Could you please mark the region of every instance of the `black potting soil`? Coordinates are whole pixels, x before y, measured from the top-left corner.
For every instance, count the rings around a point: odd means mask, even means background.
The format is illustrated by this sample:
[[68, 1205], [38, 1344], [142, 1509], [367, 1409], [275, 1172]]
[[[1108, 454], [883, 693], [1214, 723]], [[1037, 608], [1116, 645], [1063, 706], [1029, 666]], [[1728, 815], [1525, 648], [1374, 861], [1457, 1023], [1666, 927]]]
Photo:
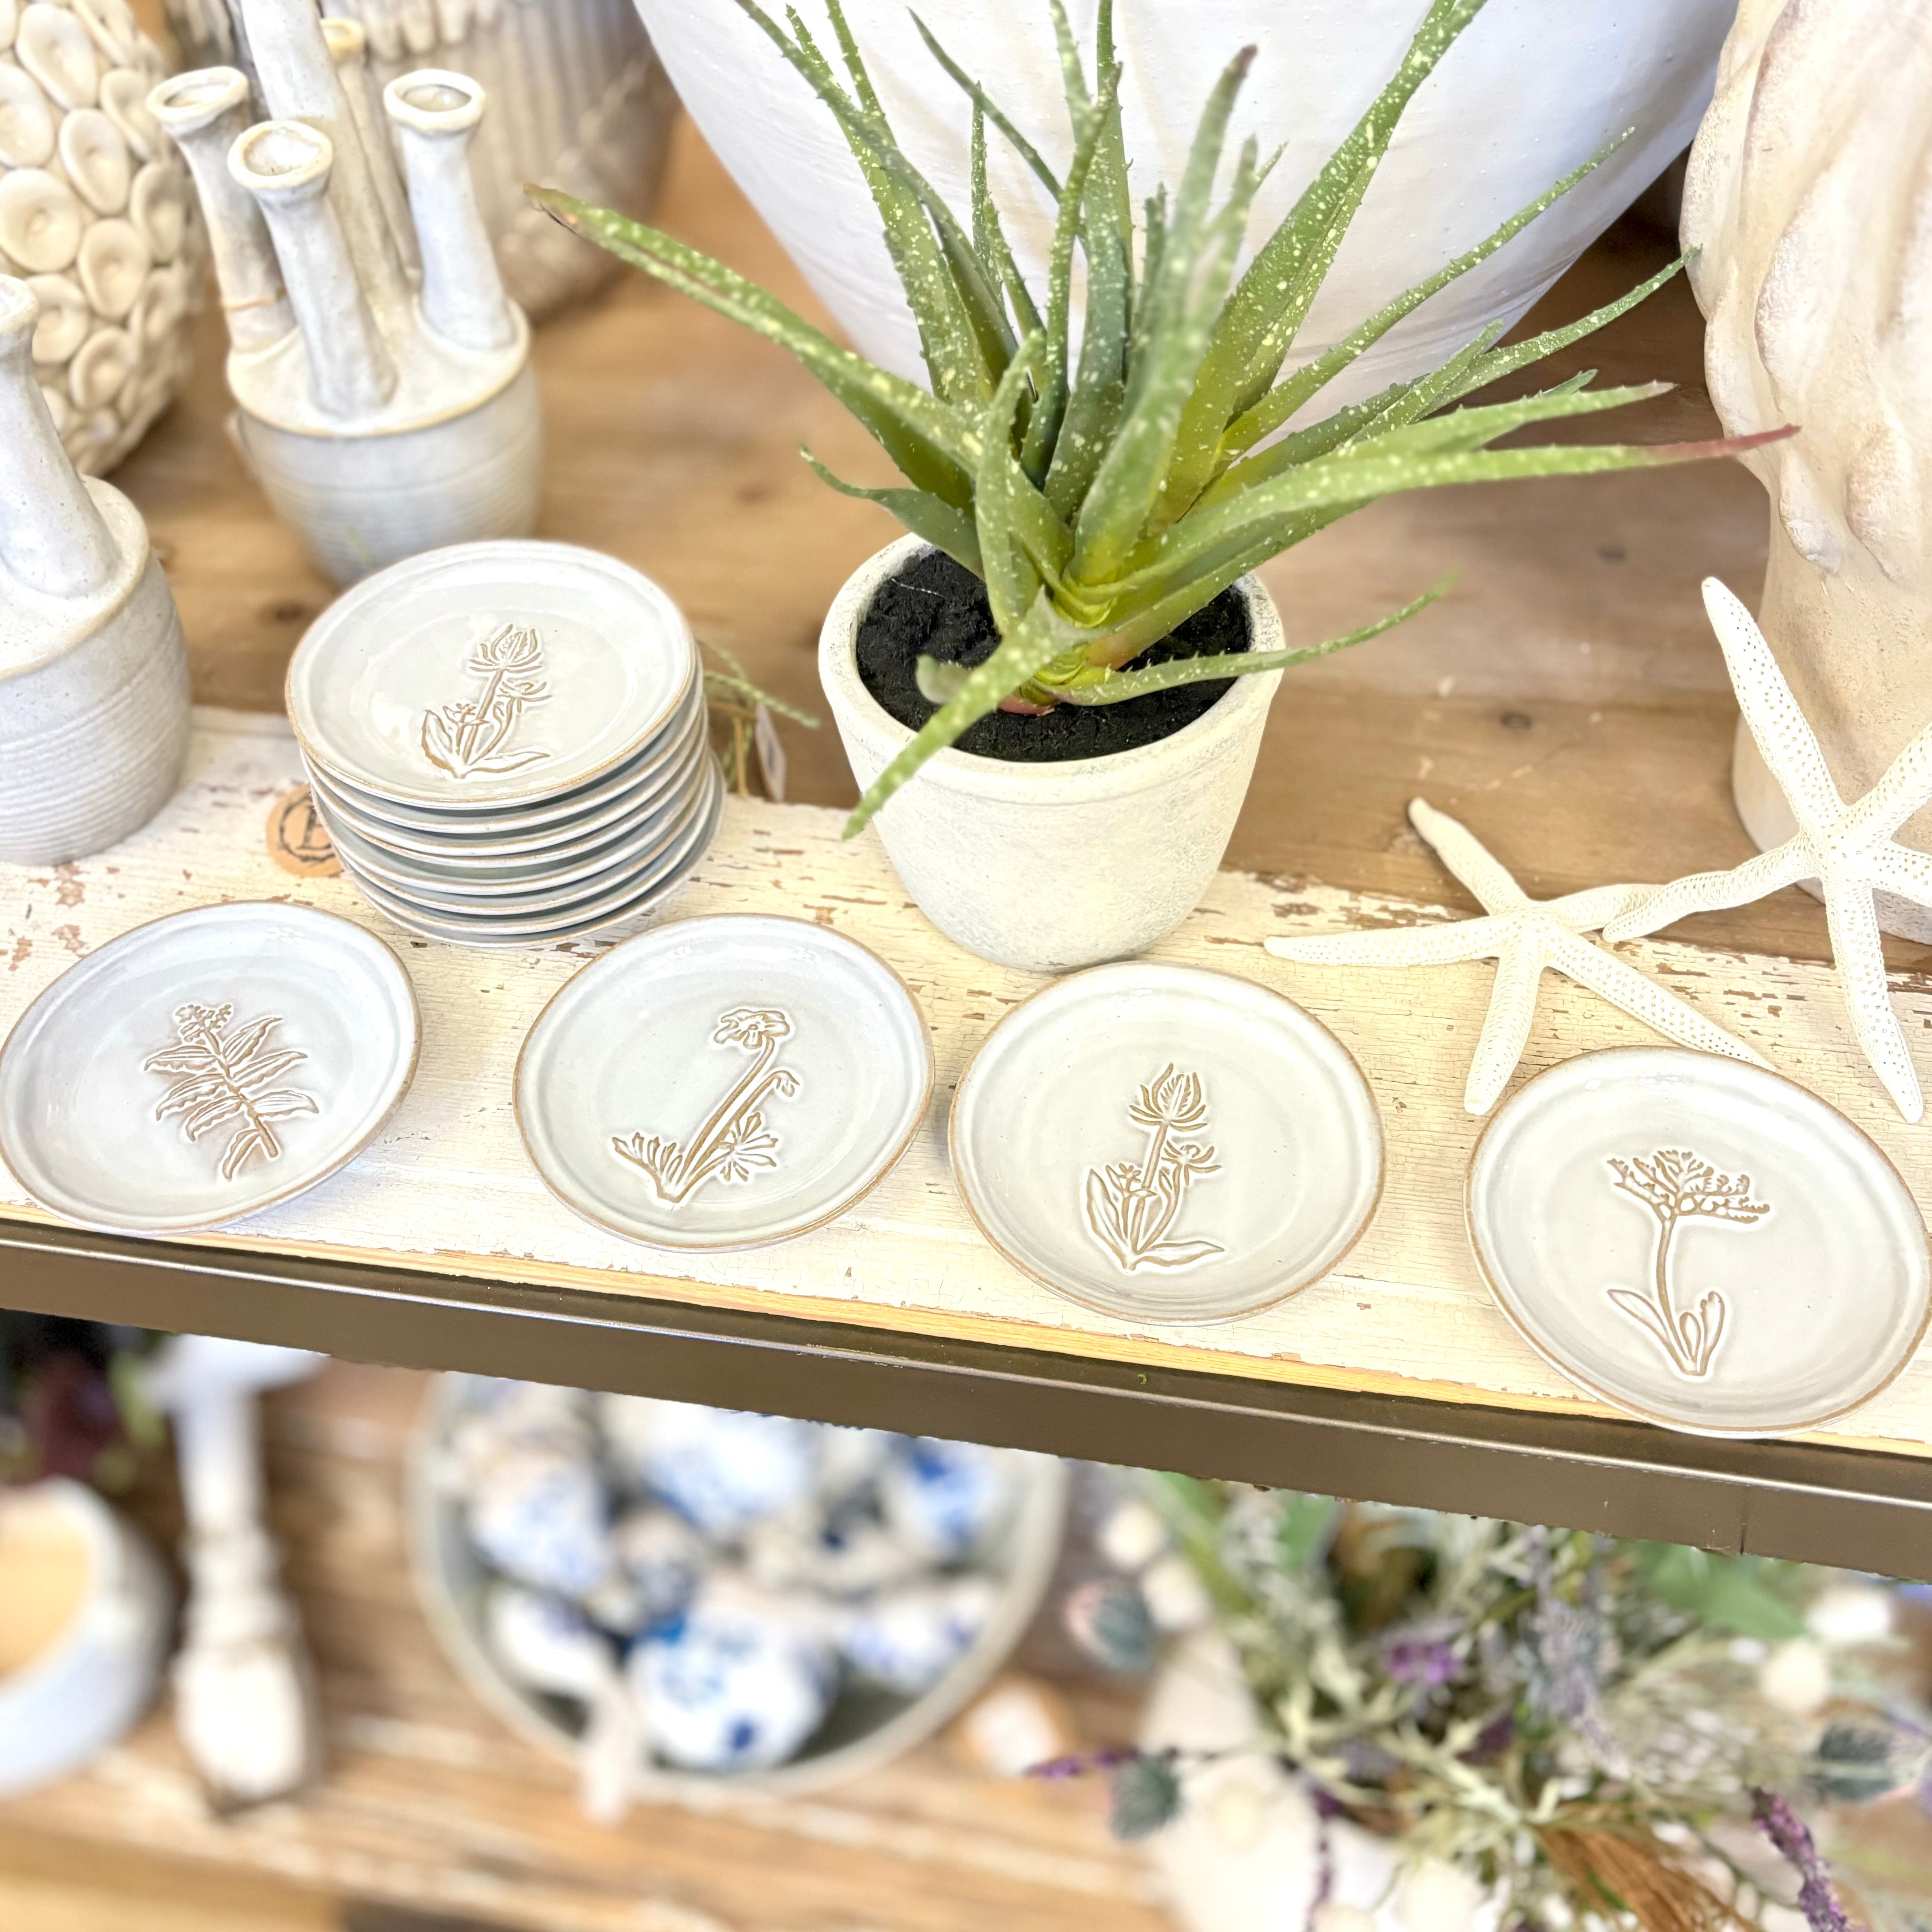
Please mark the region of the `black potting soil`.
[[[880, 586], [860, 628], [856, 652], [860, 675], [868, 691], [891, 716], [911, 730], [921, 727], [938, 708], [920, 692], [915, 674], [920, 656], [971, 668], [990, 657], [999, 640], [983, 584], [976, 576], [942, 552], [928, 550], [913, 558]], [[974, 723], [956, 742], [961, 751], [1012, 761], [1049, 762], [1094, 757], [1153, 743], [1180, 730], [1209, 710], [1233, 680], [1208, 680], [1104, 706], [1061, 705], [1040, 716], [997, 712]], [[1186, 657], [1238, 652], [1250, 648], [1248, 614], [1240, 593], [1232, 588], [1134, 661], [1136, 668]]]

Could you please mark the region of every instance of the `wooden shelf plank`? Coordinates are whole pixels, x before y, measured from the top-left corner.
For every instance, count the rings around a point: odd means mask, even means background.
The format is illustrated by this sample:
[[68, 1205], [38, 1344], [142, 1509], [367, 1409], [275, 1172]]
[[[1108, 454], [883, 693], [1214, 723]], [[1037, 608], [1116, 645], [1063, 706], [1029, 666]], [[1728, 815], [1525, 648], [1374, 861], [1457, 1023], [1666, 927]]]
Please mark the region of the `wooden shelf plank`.
[[[1288, 992], [1335, 1029], [1361, 1062], [1378, 1096], [1388, 1132], [1388, 1185], [1368, 1234], [1334, 1274], [1264, 1314], [1203, 1329], [1149, 1328], [1090, 1314], [1018, 1274], [980, 1239], [958, 1201], [946, 1161], [945, 1123], [953, 1086], [979, 1041], [1040, 982], [976, 960], [940, 937], [905, 897], [874, 834], [844, 844], [835, 811], [734, 800], [718, 843], [660, 918], [758, 909], [818, 921], [872, 946], [907, 978], [932, 1023], [939, 1072], [932, 1108], [908, 1156], [871, 1196], [829, 1226], [775, 1248], [694, 1256], [644, 1248], [584, 1222], [552, 1197], [528, 1162], [514, 1124], [510, 1088], [520, 1043], [549, 996], [611, 938], [526, 950], [479, 952], [409, 938], [372, 911], [346, 879], [294, 881], [272, 864], [262, 836], [270, 807], [301, 772], [285, 724], [259, 715], [203, 712], [188, 783], [154, 825], [105, 857], [42, 872], [0, 868], [0, 1025], [5, 1025], [76, 956], [147, 919], [212, 900], [268, 897], [338, 911], [388, 938], [409, 964], [424, 1012], [424, 1054], [415, 1088], [374, 1144], [343, 1174], [230, 1231], [170, 1246], [238, 1276], [253, 1256], [365, 1270], [407, 1297], [424, 1275], [755, 1317], [937, 1345], [969, 1345], [1142, 1372], [1150, 1368], [1377, 1400], [1495, 1409], [1537, 1438], [1534, 1422], [1604, 1416], [1516, 1336], [1480, 1280], [1462, 1228], [1462, 1178], [1478, 1125], [1460, 1106], [1466, 1058], [1486, 1003], [1491, 968], [1480, 964], [1414, 974], [1296, 968], [1264, 953], [1266, 934], [1439, 916], [1439, 910], [1304, 882], [1289, 888], [1229, 872], [1156, 956], [1238, 972]], [[1826, 968], [1661, 942], [1634, 949], [1639, 960], [1864, 1126], [1932, 1199], [1915, 1131], [1900, 1124], [1843, 1026]], [[1808, 1439], [1820, 1447], [1916, 1459], [1904, 1486], [1932, 1504], [1932, 1357], [1923, 1357], [1868, 1406]], [[1550, 980], [1521, 1078], [1577, 1052], [1652, 1037], [1593, 994]], [[1902, 976], [1900, 1008], [1914, 1034], [1932, 1028], [1932, 986]], [[46, 1220], [9, 1179], [0, 1206], [16, 1223]], [[572, 1379], [596, 1379], [597, 1342], [586, 1334]], [[250, 1287], [238, 1278], [224, 1320], [243, 1320]]]

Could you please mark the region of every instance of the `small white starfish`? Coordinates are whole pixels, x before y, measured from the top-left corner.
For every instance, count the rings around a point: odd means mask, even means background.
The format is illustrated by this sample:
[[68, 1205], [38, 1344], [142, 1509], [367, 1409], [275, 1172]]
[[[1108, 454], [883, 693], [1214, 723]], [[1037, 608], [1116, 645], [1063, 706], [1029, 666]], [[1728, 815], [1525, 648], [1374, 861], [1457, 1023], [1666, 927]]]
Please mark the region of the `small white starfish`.
[[1742, 906], [1788, 885], [1814, 878], [1822, 885], [1836, 973], [1856, 1040], [1907, 1121], [1918, 1122], [1924, 1112], [1921, 1088], [1890, 999], [1874, 894], [1881, 890], [1932, 908], [1932, 856], [1898, 844], [1893, 836], [1904, 821], [1932, 801], [1932, 724], [1909, 742], [1869, 792], [1848, 806], [1832, 778], [1817, 742], [1758, 626], [1738, 599], [1716, 578], [1702, 584], [1706, 608], [1723, 650], [1741, 710], [1764, 760], [1784, 792], [1800, 830], [1786, 842], [1728, 871], [1699, 874], [1678, 880], [1610, 922], [1605, 936], [1613, 942], [1653, 933], [1693, 913]]
[[1529, 899], [1505, 868], [1462, 824], [1418, 799], [1408, 808], [1412, 825], [1485, 908], [1486, 917], [1368, 932], [1267, 940], [1268, 951], [1302, 963], [1403, 967], [1495, 958], [1498, 968], [1490, 1005], [1468, 1076], [1464, 1103], [1470, 1114], [1486, 1114], [1505, 1087], [1527, 1044], [1542, 972], [1556, 970], [1667, 1037], [1687, 1046], [1766, 1066], [1761, 1055], [1664, 988], [1582, 935], [1649, 900], [1658, 889], [1646, 885], [1604, 886], [1544, 902]]

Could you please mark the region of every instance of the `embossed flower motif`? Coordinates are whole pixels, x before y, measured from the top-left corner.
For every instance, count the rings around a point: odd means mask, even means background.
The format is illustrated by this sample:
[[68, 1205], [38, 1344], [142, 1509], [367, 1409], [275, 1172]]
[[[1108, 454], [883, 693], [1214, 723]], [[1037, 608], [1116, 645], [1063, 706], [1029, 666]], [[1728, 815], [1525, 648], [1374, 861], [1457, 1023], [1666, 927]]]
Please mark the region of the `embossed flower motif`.
[[1130, 1118], [1137, 1124], [1148, 1128], [1164, 1126], [1172, 1130], [1190, 1130], [1205, 1125], [1207, 1112], [1200, 1077], [1195, 1073], [1180, 1073], [1171, 1064], [1142, 1089], [1130, 1109]]
[[537, 669], [541, 664], [541, 644], [538, 633], [532, 626], [505, 626], [478, 644], [470, 659], [472, 668], [482, 675], [500, 670], [514, 671]]
[[757, 1052], [788, 1036], [793, 1030], [788, 1017], [779, 1010], [742, 1007], [733, 1010], [722, 1016], [712, 1036], [715, 1043], [737, 1045]]

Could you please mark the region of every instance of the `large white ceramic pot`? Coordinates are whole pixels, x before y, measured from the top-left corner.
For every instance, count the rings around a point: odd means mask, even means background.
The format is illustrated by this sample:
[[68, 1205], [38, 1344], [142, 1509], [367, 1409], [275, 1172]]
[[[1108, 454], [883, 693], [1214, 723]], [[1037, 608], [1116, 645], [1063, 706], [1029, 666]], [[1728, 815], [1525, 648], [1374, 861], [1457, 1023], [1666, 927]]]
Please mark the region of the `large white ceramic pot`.
[[[1330, 345], [1376, 308], [1477, 241], [1618, 133], [1635, 130], [1618, 154], [1514, 243], [1397, 327], [1330, 392], [1338, 403], [1432, 365], [1494, 318], [1518, 316], [1688, 142], [1706, 104], [1733, 0], [1491, 0], [1413, 101], [1296, 348], [1297, 359]], [[1426, 10], [1415, 0], [1117, 0], [1126, 141], [1138, 195], [1179, 179], [1190, 140], [1214, 77], [1244, 44], [1259, 48], [1234, 129], [1282, 156], [1258, 196], [1250, 236], [1268, 234], [1390, 76]], [[659, 55], [706, 139], [860, 349], [889, 368], [920, 379], [918, 346], [864, 182], [830, 114], [732, 0], [638, 0]], [[905, 0], [846, 0], [844, 10], [905, 150], [956, 210], [968, 208], [970, 107], [922, 45]], [[922, 14], [950, 52], [1048, 155], [1063, 162], [1070, 145], [1046, 0], [952, 0]], [[994, 135], [994, 181], [1022, 268], [1042, 280], [1052, 225], [1042, 191]], [[1097, 0], [1072, 0], [1068, 11], [1090, 46]], [[824, 23], [818, 0], [803, 0], [808, 25]]]
[[[1743, 434], [1797, 423], [1802, 433], [1744, 458], [1770, 496], [1769, 556], [1759, 620], [1844, 794], [1862, 794], [1932, 716], [1932, 294], [1931, 200], [1922, 160], [1932, 134], [1932, 0], [1858, 0], [1820, 9], [1785, 0], [1744, 0], [1724, 51], [1718, 97], [1699, 134], [1687, 178], [1682, 240], [1698, 250], [1692, 284], [1708, 322], [1705, 362], [1710, 394], [1727, 432]], [[1739, 728], [1732, 777], [1744, 826], [1761, 847], [1782, 843], [1796, 824], [1748, 732]], [[1882, 922], [1906, 937], [1932, 942], [1932, 913], [1881, 894]], [[1905, 842], [1932, 851], [1932, 810], [1906, 822]]]
[[1434, 1859], [1406, 1865], [1395, 1844], [1340, 1819], [1323, 1821], [1309, 1792], [1263, 1745], [1264, 1727], [1232, 1646], [1218, 1630], [1207, 1629], [1188, 1637], [1163, 1659], [1144, 1715], [1140, 1743], [1147, 1750], [1177, 1750], [1182, 1754], [1182, 1810], [1148, 1842], [1174, 1913], [1187, 1932], [1279, 1932], [1283, 1928], [1372, 1923], [1373, 1932], [1497, 1932], [1502, 1906], [1465, 1874]]
[[[885, 806], [874, 820], [899, 877], [926, 916], [949, 937], [983, 958], [1032, 972], [1053, 974], [1140, 952], [1180, 922], [1198, 902], [1224, 855], [1252, 772], [1280, 671], [1239, 677], [1207, 712], [1166, 739], [1106, 756], [1053, 763], [1014, 763], [952, 749], [939, 752]], [[879, 587], [925, 545], [908, 536], [877, 554], [848, 581], [829, 611], [820, 634], [820, 677], [852, 770], [863, 788], [913, 736], [867, 690], [856, 664], [857, 632]], [[1249, 576], [1238, 586], [1246, 603], [1252, 650], [1281, 648], [1280, 617], [1258, 580]]]

